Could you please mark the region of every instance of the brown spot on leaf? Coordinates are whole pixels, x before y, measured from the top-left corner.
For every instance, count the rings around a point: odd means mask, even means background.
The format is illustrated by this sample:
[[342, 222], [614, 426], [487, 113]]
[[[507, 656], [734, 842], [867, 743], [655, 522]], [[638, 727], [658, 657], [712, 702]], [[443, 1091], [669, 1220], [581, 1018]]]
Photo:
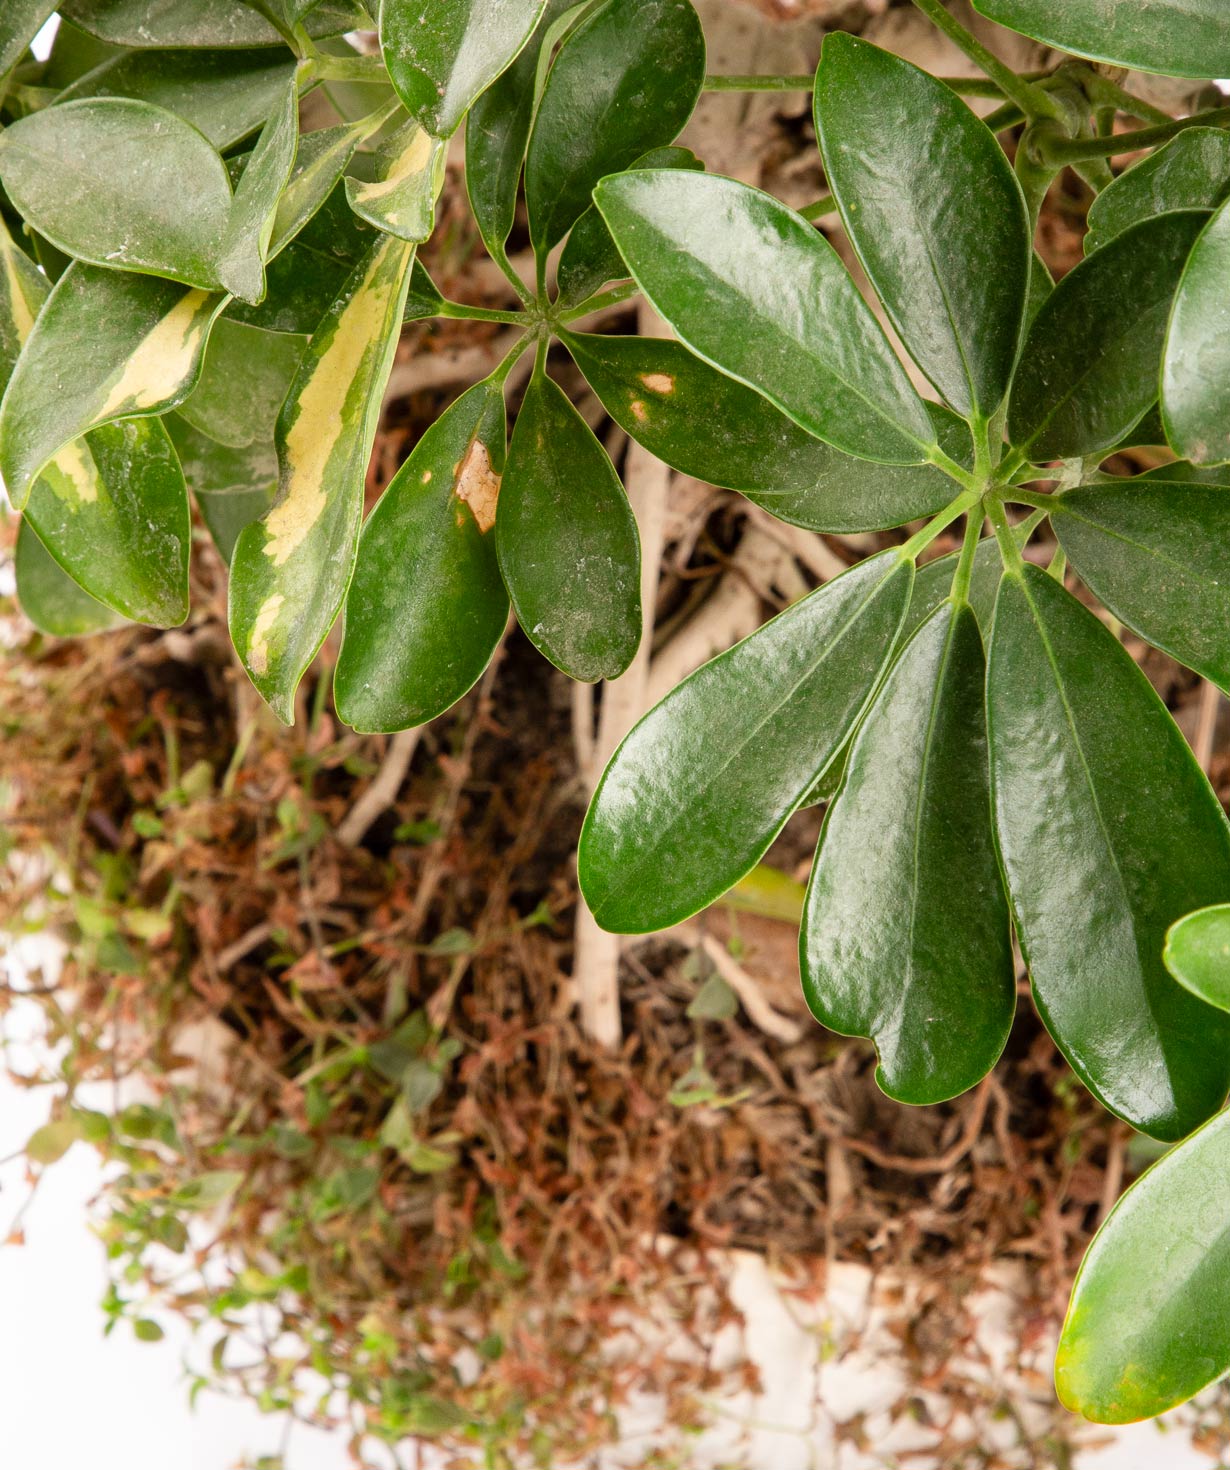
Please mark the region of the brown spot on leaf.
[[456, 472], [455, 494], [468, 505], [481, 532], [486, 533], [494, 527], [501, 479], [492, 469], [487, 449], [480, 439], [475, 438]]
[[675, 390], [675, 380], [673, 376], [661, 373], [640, 374], [642, 383], [652, 392], [662, 395], [671, 395]]
[[643, 401], [635, 400], [630, 405], [631, 411], [638, 422], [645, 422], [648, 416], [647, 409]]

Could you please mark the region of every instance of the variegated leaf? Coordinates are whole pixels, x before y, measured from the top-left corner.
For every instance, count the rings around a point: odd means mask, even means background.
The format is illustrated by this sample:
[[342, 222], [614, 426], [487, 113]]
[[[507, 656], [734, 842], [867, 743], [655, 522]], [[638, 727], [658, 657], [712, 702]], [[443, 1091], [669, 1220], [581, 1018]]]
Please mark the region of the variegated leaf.
[[24, 346], [0, 408], [0, 469], [15, 507], [23, 506], [35, 478], [58, 452], [95, 427], [122, 418], [162, 412], [184, 400], [195, 384], [210, 331], [227, 297], [153, 277], [116, 272], [76, 263], [68, 269], [38, 312], [47, 288], [44, 280], [34, 268], [18, 272], [15, 249], [5, 254], [10, 281], [9, 302], [22, 324]]
[[313, 337], [278, 421], [279, 495], [268, 515], [241, 533], [231, 562], [230, 621], [233, 640], [253, 684], [284, 723], [293, 722], [295, 690], [339, 612], [352, 576], [362, 515], [365, 474], [404, 310], [415, 247], [384, 234], [358, 267]]
[[345, 183], [348, 202], [357, 215], [378, 229], [413, 243], [425, 241], [431, 234], [434, 224], [436, 202], [443, 184], [446, 152], [445, 144], [429, 135], [418, 123], [411, 121], [396, 131], [375, 156], [373, 177], [368, 181], [348, 176]]

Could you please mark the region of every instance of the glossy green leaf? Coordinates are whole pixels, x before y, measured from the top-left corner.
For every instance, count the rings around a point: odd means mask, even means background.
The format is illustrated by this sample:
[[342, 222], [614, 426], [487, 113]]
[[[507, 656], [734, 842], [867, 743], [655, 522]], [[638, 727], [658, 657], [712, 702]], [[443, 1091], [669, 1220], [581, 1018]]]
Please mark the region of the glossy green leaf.
[[1230, 489], [1230, 466], [1197, 467], [1181, 459], [1155, 468], [1133, 478], [1135, 483], [1174, 482], [1185, 484], [1220, 485]]
[[1102, 247], [1126, 229], [1144, 219], [1175, 210], [1214, 209], [1230, 194], [1230, 134], [1222, 129], [1196, 126], [1188, 129], [1129, 168], [1098, 194], [1089, 207], [1085, 254]]
[[1187, 211], [1164, 214], [1133, 226], [1087, 258], [1062, 279], [1039, 312], [1029, 332], [1012, 389], [1008, 420], [1010, 438], [1036, 462], [1077, 457], [1112, 448], [1143, 416], [1157, 396], [1166, 325], [1185, 262], [1206, 217], [1200, 213]]
[[160, 419], [128, 419], [99, 428], [60, 452], [35, 482], [23, 514], [54, 558], [79, 586], [126, 618], [162, 627], [179, 625], [187, 617], [191, 516], [184, 477], [173, 447]]
[[1230, 1019], [1203, 1005], [1168, 976], [1161, 959], [1165, 931], [1175, 919], [1230, 893], [1230, 824], [1177, 728], [1140, 669], [1110, 630], [1042, 570], [1027, 566], [1023, 575], [1004, 576], [996, 610], [988, 670], [988, 705], [993, 789], [1000, 849], [1019, 936], [1042, 1019], [1077, 1073], [1105, 1106], [1142, 1131], [1167, 1140], [1180, 1138], [1222, 1105], [1230, 1082]]
[[275, 107], [297, 68], [294, 56], [285, 50], [260, 49], [247, 51], [188, 52], [184, 51], [142, 51], [122, 53], [88, 73], [61, 94], [59, 102], [98, 97], [120, 97], [149, 102], [170, 111], [199, 129], [217, 149], [224, 150], [258, 130]]
[[[557, 271], [558, 303], [562, 306], [575, 305], [582, 302], [608, 282], [628, 278], [629, 271], [597, 206], [591, 204], [570, 231], [560, 258]], [[668, 168], [703, 171], [704, 166], [690, 149], [671, 146], [652, 150], [634, 163], [633, 168], [652, 169]]]
[[652, 149], [672, 143], [694, 110], [705, 75], [705, 44], [700, 22], [689, 0], [606, 0], [570, 33], [551, 68], [534, 123], [527, 154], [525, 181], [532, 242], [541, 256], [559, 241], [590, 205], [593, 187], [605, 176], [628, 168]]
[[362, 180], [352, 177], [345, 180], [347, 198], [354, 212], [375, 228], [414, 243], [425, 241], [434, 229], [436, 202], [443, 184], [446, 155], [446, 145], [429, 135], [417, 122], [411, 121], [395, 133], [373, 158], [373, 178]]
[[510, 603], [500, 576], [492, 532], [505, 450], [506, 428], [503, 393], [499, 384], [481, 383], [462, 396], [427, 430], [380, 500], [363, 530], [355, 574], [346, 603], [345, 636], [335, 673], [335, 698], [340, 717], [362, 731], [395, 731], [426, 723], [452, 706], [480, 678], [503, 634]]
[[914, 1104], [938, 1103], [971, 1087], [992, 1068], [1006, 1041], [1015, 1011], [1015, 972], [1008, 907], [998, 869], [990, 813], [984, 692], [985, 666], [982, 639], [972, 609], [946, 602], [929, 617], [897, 659], [855, 737], [840, 792], [828, 813], [809, 887], [800, 945], [804, 994], [816, 1019], [841, 1034], [869, 1036], [879, 1051], [878, 1083], [889, 1096]]
[[[23, 506], [32, 481], [56, 454], [88, 430], [116, 419], [165, 411], [185, 399], [197, 379], [211, 327], [226, 298], [157, 278], [106, 270], [76, 263], [61, 277], [35, 321], [25, 322], [25, 345], [0, 407], [0, 471], [15, 507]], [[26, 277], [25, 310], [32, 314], [47, 290], [40, 276], [34, 288]]]
[[317, 327], [377, 238], [372, 229], [349, 209], [343, 183], [338, 183], [293, 240], [272, 258], [266, 270], [267, 296], [258, 307], [236, 302], [227, 309], [227, 319], [268, 331], [311, 335]]
[[1149, 0], [1148, 4], [1123, 4], [1121, 0], [972, 0], [975, 9], [998, 23], [1071, 53], [1121, 66], [1168, 75], [1203, 78], [1230, 73], [1230, 14], [1222, 0]]
[[803, 219], [767, 194], [732, 180], [708, 174], [640, 171], [603, 180], [594, 196], [635, 279], [658, 312], [693, 351], [724, 372], [756, 389], [811, 433], [847, 453], [892, 465], [925, 462], [936, 445], [935, 429], [918, 394], [832, 246]]
[[263, 517], [272, 506], [278, 486], [278, 465], [271, 424], [268, 438], [237, 449], [218, 444], [173, 412], [163, 420], [175, 447], [187, 483], [196, 501], [206, 526], [224, 560], [229, 564], [239, 535], [249, 525]]
[[0, 17], [0, 78], [9, 72], [22, 58], [33, 39], [57, 7], [57, 0], [5, 0], [4, 12]]
[[605, 451], [561, 389], [541, 372], [532, 379], [516, 424], [500, 494], [496, 536], [500, 568], [522, 629], [544, 656], [574, 678], [587, 681], [615, 678], [626, 669], [639, 646], [642, 628], [639, 535], [627, 495]]
[[1230, 498], [1225, 488], [1178, 483], [1122, 481], [1083, 487], [1059, 496], [1051, 522], [1076, 571], [1105, 606], [1139, 635], [1230, 693]]
[[[57, 9], [82, 29], [111, 44], [136, 48], [241, 48], [285, 45], [284, 38], [275, 26], [244, 0], [62, 0]], [[351, 0], [324, 0], [306, 16], [306, 30], [311, 37], [332, 36], [363, 27], [365, 19], [361, 6]]]
[[223, 318], [211, 332], [198, 384], [179, 409], [183, 418], [219, 444], [241, 449], [258, 441], [272, 442], [274, 426], [308, 344], [304, 337], [266, 332]]
[[814, 94], [816, 128], [828, 180], [853, 246], [907, 350], [947, 402], [962, 416], [988, 418], [1006, 394], [1016, 358], [1028, 292], [1031, 256], [1030, 227], [1024, 199], [1010, 164], [990, 131], [948, 86], [895, 55], [839, 31], [825, 38]]
[[17, 598], [26, 617], [41, 632], [56, 637], [76, 637], [110, 629], [122, 621], [119, 616], [82, 589], [63, 570], [44, 547], [30, 523], [23, 519], [19, 528], [14, 560]]
[[636, 726], [617, 751], [600, 782], [582, 832], [578, 866], [582, 890], [599, 924], [615, 932], [648, 932], [678, 923], [716, 899], [758, 863], [786, 821], [838, 753], [880, 679], [910, 597], [914, 569], [894, 552], [885, 551], [829, 582], [687, 678]]
[[294, 240], [326, 203], [332, 195], [366, 130], [363, 126], [345, 125], [300, 135], [294, 163], [290, 176], [278, 202], [269, 249], [269, 259], [273, 259]]
[[1224, 1224], [1230, 1212], [1230, 1112], [1224, 1112], [1152, 1166], [1119, 1200], [1087, 1251], [1078, 1274], [1060, 1340], [1055, 1369], [1056, 1388], [1065, 1406], [1099, 1423], [1116, 1424], [1152, 1418], [1190, 1398], [1230, 1369], [1230, 1240]]
[[1168, 970], [1182, 984], [1207, 1003], [1221, 1010], [1230, 1010], [1230, 904], [1220, 904], [1189, 914], [1175, 923], [1168, 932], [1163, 957]]
[[[134, 620], [169, 626], [182, 621], [188, 610], [188, 555], [191, 526], [184, 481], [173, 451], [158, 422], [126, 420], [62, 447], [35, 482], [19, 495], [8, 480], [9, 500], [24, 507], [26, 520], [56, 562], [78, 586], [115, 611]], [[0, 225], [0, 387], [11, 384], [14, 368], [35, 327], [35, 317], [48, 293], [46, 281]], [[63, 618], [83, 616], [81, 598], [66, 594]], [[38, 618], [40, 626], [50, 627], [53, 614], [44, 607]], [[38, 585], [45, 593], [55, 585], [45, 577]], [[0, 420], [0, 444], [8, 445], [8, 436]]]
[[398, 339], [414, 248], [392, 236], [380, 235], [313, 336], [279, 418], [276, 435], [279, 464], [279, 497], [267, 516], [241, 533], [232, 558], [230, 621], [233, 640], [252, 682], [283, 723], [293, 723], [295, 690], [337, 616], [350, 583], [362, 517], [364, 484], [384, 392]]
[[68, 103], [29, 115], [0, 133], [0, 180], [25, 220], [65, 253], [96, 265], [148, 272], [210, 290], [218, 287], [217, 259], [231, 209], [231, 190], [225, 166], [214, 148], [194, 127], [164, 109], [129, 99], [107, 98]]
[[1213, 215], [1193, 246], [1175, 296], [1165, 347], [1161, 392], [1162, 414], [1167, 440], [1179, 456], [1200, 464], [1230, 463], [1230, 387], [1226, 386], [1230, 365], [1230, 330], [1225, 311], [1227, 272], [1230, 268], [1230, 205], [1224, 203]]
[[297, 81], [293, 77], [283, 89], [245, 166], [234, 195], [218, 255], [218, 277], [226, 291], [251, 304], [258, 304], [265, 298], [265, 270], [282, 193], [290, 178], [297, 151], [299, 102]]
[[[607, 411], [635, 440], [677, 470], [705, 482], [740, 491], [783, 521], [817, 530], [850, 531], [890, 528], [939, 511], [959, 492], [953, 481], [935, 466], [888, 466], [852, 458], [807, 433], [758, 393], [713, 368], [678, 343], [656, 338], [598, 336], [564, 332], [560, 336]], [[971, 458], [970, 433], [962, 421], [937, 405], [929, 406], [942, 447], [960, 463]]]
[[423, 0], [381, 0], [379, 26], [382, 52], [391, 81], [408, 112], [432, 137], [446, 139], [456, 131], [472, 104], [514, 60], [532, 34], [547, 0], [452, 0], [447, 4], [425, 4]]
[[466, 123], [466, 183], [472, 211], [487, 248], [498, 258], [514, 224], [517, 195], [537, 98], [535, 85], [540, 60], [549, 46], [553, 25], [562, 18], [585, 9], [574, 0], [549, 0], [533, 35], [506, 71], [473, 104]]

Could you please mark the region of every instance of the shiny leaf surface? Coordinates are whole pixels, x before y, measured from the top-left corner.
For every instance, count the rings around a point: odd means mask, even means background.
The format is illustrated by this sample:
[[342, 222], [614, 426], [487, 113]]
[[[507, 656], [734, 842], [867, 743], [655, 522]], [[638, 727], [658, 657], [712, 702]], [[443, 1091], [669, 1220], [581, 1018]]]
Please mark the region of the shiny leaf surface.
[[991, 133], [949, 86], [900, 58], [847, 34], [835, 33], [825, 38], [815, 91], [815, 121], [827, 178], [856, 252], [906, 348], [943, 397], [962, 416], [988, 418], [1006, 394], [1016, 357], [1029, 286], [1031, 247], [1026, 204], [1010, 164]]
[[1220, 904], [1198, 911], [1177, 921], [1168, 932], [1163, 958], [1168, 970], [1178, 981], [1204, 1001], [1222, 1010], [1230, 1010], [1230, 904]]
[[706, 174], [638, 170], [602, 181], [594, 196], [633, 275], [652, 304], [689, 348], [722, 371], [756, 389], [809, 432], [849, 454], [886, 463], [909, 464], [924, 462], [937, 439], [931, 420], [879, 326], [832, 247], [805, 220], [768, 195], [733, 180]]
[[350, 583], [362, 516], [364, 483], [384, 391], [398, 339], [414, 247], [385, 234], [358, 267], [312, 339], [278, 420], [279, 493], [267, 516], [241, 533], [232, 558], [230, 621], [233, 640], [253, 684], [284, 723], [293, 722], [295, 690], [337, 616]]
[[0, 181], [26, 221], [68, 255], [101, 266], [149, 272], [209, 290], [219, 286], [217, 259], [231, 211], [231, 189], [226, 169], [217, 152], [196, 129], [163, 108], [117, 97], [68, 103], [29, 115], [0, 133]]
[[188, 568], [191, 537], [190, 510], [183, 473], [168, 435], [159, 419], [129, 419], [97, 429], [61, 452], [34, 483], [24, 514], [58, 564], [87, 592], [126, 618], [162, 627], [182, 624], [189, 610]]
[[561, 48], [548, 77], [529, 142], [525, 178], [532, 241], [540, 256], [558, 242], [589, 207], [594, 186], [605, 176], [627, 169], [652, 149], [672, 143], [694, 110], [705, 75], [705, 44], [700, 22], [689, 0], [607, 0], [574, 29]]
[[991, 823], [984, 696], [985, 662], [981, 635], [971, 608], [945, 603], [930, 616], [899, 657], [855, 736], [841, 790], [829, 812], [812, 872], [800, 942], [803, 988], [815, 1018], [841, 1034], [870, 1036], [880, 1055], [876, 1081], [891, 1098], [914, 1104], [942, 1102], [974, 1085], [994, 1065], [1007, 1039], [1015, 1008], [1015, 972], [1008, 909], [997, 864]]
[[235, 192], [219, 252], [218, 275], [223, 286], [229, 293], [250, 304], [258, 304], [265, 296], [265, 270], [282, 193], [290, 178], [297, 151], [299, 106], [297, 82], [293, 77], [284, 87], [245, 166]]
[[1110, 630], [1040, 569], [1027, 567], [1023, 575], [1005, 575], [997, 604], [987, 675], [993, 793], [999, 842], [1017, 927], [1041, 1016], [1075, 1071], [1106, 1107], [1142, 1131], [1169, 1141], [1183, 1136], [1222, 1105], [1230, 1079], [1230, 1020], [1202, 1004], [1168, 975], [1160, 959], [1166, 930], [1173, 921], [1230, 893], [1230, 825], [1187, 745], [1144, 675]]
[[170, 111], [199, 129], [217, 150], [226, 149], [259, 129], [273, 110], [296, 69], [295, 57], [287, 50], [261, 49], [246, 51], [140, 51], [123, 53], [89, 72], [62, 93], [59, 102], [88, 98], [121, 97], [148, 102]]
[[1111, 448], [1130, 431], [1156, 398], [1167, 322], [1185, 262], [1206, 217], [1199, 212], [1174, 212], [1143, 221], [1088, 257], [1062, 279], [1039, 312], [1029, 332], [1011, 392], [1008, 425], [1011, 442], [1026, 449], [1034, 462], [1076, 457]]
[[1076, 571], [1106, 607], [1139, 635], [1230, 692], [1230, 495], [1225, 489], [1195, 484], [1129, 481], [1080, 488], [1060, 496], [1051, 522]]
[[686, 679], [636, 726], [617, 751], [600, 782], [584, 826], [578, 859], [581, 888], [600, 926], [616, 932], [650, 932], [679, 922], [716, 899], [758, 863], [784, 824], [839, 751], [879, 680], [909, 600], [914, 571], [893, 552], [884, 552], [828, 583]]
[[997, 23], [1074, 54], [1122, 66], [1174, 76], [1203, 77], [1226, 75], [1230, 65], [1230, 14], [1222, 0], [1151, 0], [1147, 5], [1125, 5], [1119, 0], [972, 0], [975, 9]]
[[75, 637], [106, 630], [116, 626], [122, 621], [119, 616], [82, 589], [64, 572], [43, 546], [30, 523], [23, 519], [19, 528], [14, 558], [17, 598], [24, 614], [39, 631], [56, 637]]
[[452, 0], [446, 4], [425, 4], [423, 0], [381, 0], [379, 22], [381, 48], [391, 81], [411, 117], [435, 138], [448, 138], [456, 131], [471, 105], [511, 63], [532, 34], [547, 0]]
[[[786, 522], [828, 532], [889, 528], [938, 511], [953, 499], [958, 487], [935, 466], [886, 466], [854, 458], [811, 436], [757, 393], [715, 369], [676, 342], [653, 338], [599, 336], [564, 332], [562, 339], [607, 411], [634, 440], [681, 473], [740, 492]], [[963, 422], [937, 405], [930, 406], [942, 446], [961, 463], [971, 457], [970, 435]]]
[[156, 278], [105, 270], [76, 263], [60, 279], [35, 322], [30, 323], [24, 347], [0, 407], [0, 471], [15, 506], [23, 506], [32, 481], [61, 449], [94, 427], [121, 418], [161, 412], [183, 401], [196, 382], [209, 333], [225, 298]]
[[640, 548], [638, 530], [624, 489], [606, 453], [561, 389], [545, 375], [535, 374], [516, 423], [502, 486], [495, 534], [501, 572], [522, 629], [544, 656], [574, 678], [586, 681], [618, 677], [632, 660], [641, 639]]
[[[608, 282], [628, 278], [628, 270], [597, 207], [591, 204], [570, 231], [558, 264], [558, 302], [562, 305], [575, 305], [582, 302]], [[703, 165], [689, 149], [676, 147], [654, 149], [640, 159], [632, 167], [649, 169], [670, 168], [703, 171]]]
[[346, 603], [345, 636], [334, 679], [338, 714], [350, 725], [362, 731], [394, 731], [420, 725], [444, 712], [471, 688], [486, 667], [507, 625], [509, 598], [501, 580], [492, 531], [505, 453], [506, 426], [503, 394], [500, 386], [483, 382], [466, 393], [428, 429], [385, 492], [364, 528], [354, 577]]
[[419, 124], [413, 121], [396, 131], [374, 157], [371, 179], [346, 178], [345, 185], [348, 202], [355, 213], [375, 228], [412, 243], [420, 243], [429, 237], [434, 226], [436, 201], [443, 183], [446, 146], [425, 132]]
[[1230, 1113], [1222, 1113], [1151, 1167], [1119, 1200], [1087, 1251], [1078, 1274], [1060, 1340], [1055, 1369], [1056, 1386], [1064, 1405], [1100, 1423], [1124, 1423], [1150, 1418], [1186, 1400], [1230, 1369], [1230, 1239], [1224, 1225], [1230, 1210]]
[[[108, 43], [135, 48], [235, 48], [285, 45], [283, 35], [258, 10], [240, 0], [64, 0], [57, 9], [80, 28]], [[333, 36], [358, 28], [365, 24], [361, 7], [346, 0], [322, 0], [306, 17], [306, 31], [313, 37]]]
[[1175, 296], [1166, 342], [1162, 373], [1161, 402], [1166, 438], [1178, 455], [1199, 464], [1230, 462], [1230, 330], [1225, 311], [1227, 272], [1230, 268], [1230, 205], [1223, 204], [1209, 221], [1193, 246]]
[[1144, 219], [1173, 210], [1214, 209], [1230, 192], [1230, 135], [1222, 129], [1194, 126], [1134, 164], [1097, 195], [1087, 212], [1089, 229], [1084, 242], [1085, 254], [1102, 247], [1126, 229]]

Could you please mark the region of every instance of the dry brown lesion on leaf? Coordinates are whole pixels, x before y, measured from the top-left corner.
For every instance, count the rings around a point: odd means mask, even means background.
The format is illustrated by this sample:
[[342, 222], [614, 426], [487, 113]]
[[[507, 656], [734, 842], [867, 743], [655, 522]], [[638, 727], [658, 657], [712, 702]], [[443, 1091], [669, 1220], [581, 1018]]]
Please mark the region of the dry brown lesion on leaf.
[[631, 402], [630, 407], [632, 413], [639, 423], [643, 423], [648, 419], [648, 411], [645, 404], [642, 400], [637, 399]]
[[492, 468], [488, 452], [484, 443], [477, 436], [472, 442], [464, 458], [454, 470], [455, 492], [458, 499], [468, 505], [481, 532], [485, 534], [495, 525], [501, 478]]
[[665, 396], [672, 394], [675, 390], [675, 378], [669, 374], [661, 373], [640, 374], [641, 383], [652, 392]]

